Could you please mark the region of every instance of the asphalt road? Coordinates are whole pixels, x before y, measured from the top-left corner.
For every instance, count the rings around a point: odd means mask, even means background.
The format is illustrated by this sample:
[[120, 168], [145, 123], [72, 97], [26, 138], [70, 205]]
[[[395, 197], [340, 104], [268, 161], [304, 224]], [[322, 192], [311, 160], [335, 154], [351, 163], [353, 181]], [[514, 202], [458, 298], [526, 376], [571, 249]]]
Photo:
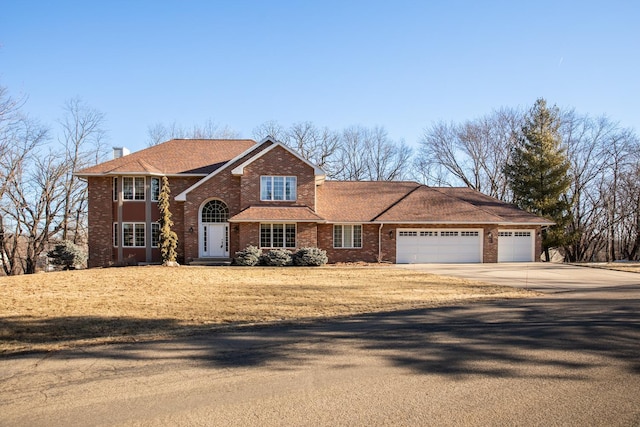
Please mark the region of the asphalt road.
[[[640, 426], [640, 275], [597, 273], [600, 278], [585, 285], [569, 285], [579, 273], [561, 268], [544, 272], [558, 280], [539, 284], [547, 293], [536, 298], [352, 317], [337, 321], [245, 329], [163, 342], [86, 348], [43, 355], [26, 355], [0, 359], [0, 425], [21, 426], [120, 425], [268, 426], [403, 425], [604, 425]], [[591, 269], [581, 273], [593, 278]]]

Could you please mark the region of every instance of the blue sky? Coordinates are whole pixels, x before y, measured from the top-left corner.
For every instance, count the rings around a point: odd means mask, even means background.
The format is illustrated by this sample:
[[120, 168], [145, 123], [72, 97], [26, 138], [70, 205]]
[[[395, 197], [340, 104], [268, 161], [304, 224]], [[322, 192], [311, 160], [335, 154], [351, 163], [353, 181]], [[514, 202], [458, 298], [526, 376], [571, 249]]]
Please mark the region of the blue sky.
[[273, 119], [284, 125], [306, 120], [338, 130], [350, 125], [385, 126], [390, 136], [415, 146], [424, 128], [436, 120], [459, 121], [476, 118], [503, 106], [528, 107], [540, 96], [561, 107], [574, 107], [578, 112], [593, 115], [605, 114], [640, 132], [640, 2], [634, 1], [354, 1], [133, 1], [49, 1], [3, 0], [0, 10], [0, 83], [15, 96], [28, 95], [25, 111], [54, 127], [64, 101], [77, 96], [105, 114], [110, 144], [137, 150], [145, 147], [149, 124], [177, 122], [187, 127], [210, 120], [225, 125], [250, 138], [254, 127]]

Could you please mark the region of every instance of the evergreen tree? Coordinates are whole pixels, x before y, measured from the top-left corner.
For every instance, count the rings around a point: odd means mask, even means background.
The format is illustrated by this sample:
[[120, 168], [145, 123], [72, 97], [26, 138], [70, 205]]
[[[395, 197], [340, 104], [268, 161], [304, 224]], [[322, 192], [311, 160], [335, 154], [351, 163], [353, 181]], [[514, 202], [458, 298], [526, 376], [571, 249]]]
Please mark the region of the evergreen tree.
[[570, 205], [565, 196], [570, 184], [569, 170], [570, 166], [565, 150], [561, 145], [559, 111], [557, 107], [548, 108], [545, 99], [539, 98], [528, 113], [522, 130], [523, 136], [520, 144], [513, 149], [511, 159], [504, 169], [513, 195], [515, 204], [523, 209], [554, 221], [555, 225], [544, 230], [542, 244], [546, 259], [549, 262], [549, 248], [561, 246], [568, 243], [569, 237], [565, 231], [570, 219]]
[[171, 230], [173, 223], [171, 219], [170, 204], [170, 189], [167, 177], [165, 175], [162, 179], [162, 186], [159, 194], [158, 205], [160, 212], [160, 216], [159, 223], [160, 227], [159, 242], [163, 264], [164, 265], [175, 265], [177, 255], [176, 251], [178, 239], [177, 234]]

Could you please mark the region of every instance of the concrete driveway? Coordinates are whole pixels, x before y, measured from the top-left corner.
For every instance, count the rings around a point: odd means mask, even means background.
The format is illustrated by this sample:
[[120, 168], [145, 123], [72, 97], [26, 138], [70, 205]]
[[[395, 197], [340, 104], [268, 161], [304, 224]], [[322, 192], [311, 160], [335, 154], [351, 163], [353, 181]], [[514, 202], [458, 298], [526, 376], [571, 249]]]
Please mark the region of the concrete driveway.
[[518, 287], [544, 292], [585, 291], [600, 288], [633, 285], [640, 285], [640, 274], [634, 273], [615, 271], [597, 268], [551, 263], [502, 263], [498, 264], [410, 264], [398, 265], [399, 268], [424, 271], [440, 275], [459, 277], [473, 280], [502, 285]]

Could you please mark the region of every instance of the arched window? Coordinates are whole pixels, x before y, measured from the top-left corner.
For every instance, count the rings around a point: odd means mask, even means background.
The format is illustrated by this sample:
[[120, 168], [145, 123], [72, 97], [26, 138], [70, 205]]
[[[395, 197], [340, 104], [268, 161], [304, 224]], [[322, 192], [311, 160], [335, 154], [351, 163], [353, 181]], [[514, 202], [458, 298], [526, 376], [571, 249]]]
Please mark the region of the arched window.
[[224, 202], [217, 200], [211, 200], [204, 205], [202, 209], [201, 218], [201, 223], [219, 223], [228, 221], [229, 211], [227, 206]]

